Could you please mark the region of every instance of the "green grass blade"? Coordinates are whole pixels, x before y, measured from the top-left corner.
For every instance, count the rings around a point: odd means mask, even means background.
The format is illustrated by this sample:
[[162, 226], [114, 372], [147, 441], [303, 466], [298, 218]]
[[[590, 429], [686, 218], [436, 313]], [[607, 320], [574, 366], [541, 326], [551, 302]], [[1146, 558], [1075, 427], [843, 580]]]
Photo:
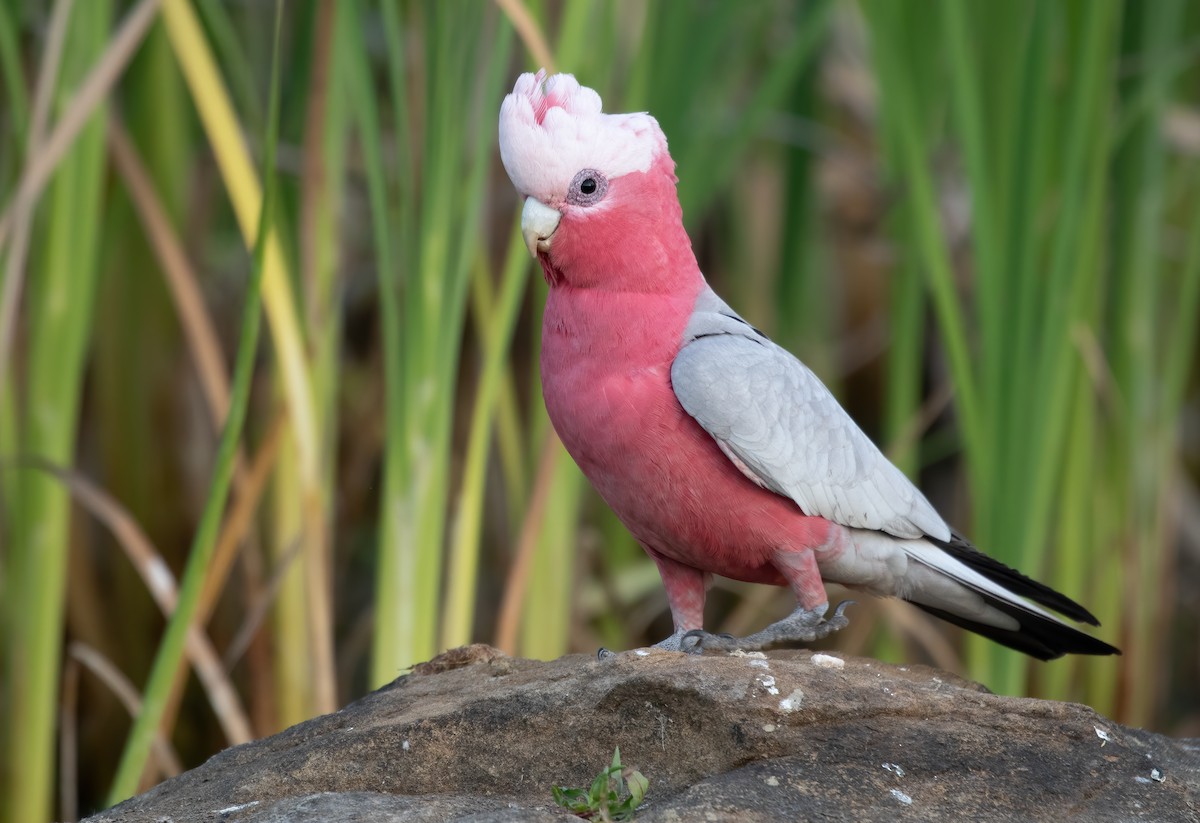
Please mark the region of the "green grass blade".
[[271, 99], [268, 118], [264, 172], [266, 186], [254, 250], [254, 264], [246, 295], [242, 326], [230, 397], [230, 408], [219, 440], [210, 488], [181, 582], [177, 605], [169, 620], [144, 693], [142, 710], [136, 719], [109, 795], [109, 805], [114, 804], [134, 794], [159, 725], [174, 675], [182, 659], [185, 638], [198, 603], [232, 479], [235, 457], [246, 416], [261, 323], [261, 281], [275, 195], [274, 157], [278, 140], [279, 70], [279, 36], [283, 15], [283, 0], [277, 0]]
[[[32, 263], [25, 312], [30, 327], [21, 450], [59, 465], [72, 465], [97, 272], [104, 158], [103, 110], [93, 115], [58, 170], [47, 196], [44, 231], [36, 243], [41, 252]], [[20, 479], [21, 511], [15, 513], [16, 538], [11, 556], [9, 616], [13, 618], [9, 670], [15, 673], [9, 697], [7, 739], [9, 765], [20, 770], [11, 781], [6, 804], [10, 821], [43, 820], [51, 818], [55, 715], [59, 685], [60, 643], [64, 624], [70, 509], [66, 492], [54, 481], [38, 472], [26, 471]], [[97, 2], [75, 7], [69, 24], [58, 98], [61, 104], [101, 52], [112, 15], [111, 3]]]
[[[1161, 399], [1163, 353], [1159, 346], [1158, 329], [1165, 318], [1164, 276], [1155, 276], [1161, 257], [1161, 226], [1165, 207], [1167, 160], [1161, 125], [1176, 74], [1169, 59], [1181, 30], [1183, 3], [1167, 0], [1150, 7], [1135, 4], [1128, 9], [1129, 21], [1124, 44], [1125, 55], [1141, 62], [1141, 70], [1126, 78], [1122, 96], [1128, 100], [1148, 99], [1140, 119], [1132, 127], [1118, 153], [1114, 190], [1118, 205], [1115, 226], [1114, 349], [1112, 367], [1123, 401], [1124, 473], [1129, 484], [1128, 511], [1130, 584], [1140, 602], [1154, 603], [1164, 581], [1162, 478], [1163, 439], [1172, 428]], [[1129, 616], [1128, 664], [1134, 671], [1146, 670], [1165, 648], [1158, 609], [1135, 608]], [[1131, 720], [1139, 725], [1149, 721], [1158, 692], [1156, 685], [1140, 680], [1133, 684], [1129, 696]]]
[[[503, 269], [500, 288], [481, 347], [483, 359], [477, 388], [472, 407], [462, 484], [459, 492], [447, 566], [447, 589], [443, 612], [441, 645], [446, 649], [471, 642], [477, 592], [480, 544], [485, 490], [485, 470], [491, 446], [497, 400], [531, 264], [520, 235], [519, 218], [510, 234], [509, 250]], [[475, 276], [490, 277], [484, 264]]]
[[238, 110], [246, 120], [246, 127], [253, 133], [261, 133], [263, 113], [262, 100], [254, 82], [257, 73], [247, 51], [242, 45], [237, 26], [230, 5], [222, 0], [196, 0], [196, 8], [204, 24], [219, 61], [224, 68], [223, 74], [227, 77]]
[[[1172, 416], [1179, 415], [1184, 401], [1189, 373], [1200, 332], [1195, 319], [1200, 312], [1200, 210], [1195, 199], [1190, 202], [1191, 220], [1186, 229], [1188, 240], [1180, 272], [1174, 318], [1170, 324], [1171, 334], [1163, 347], [1166, 375], [1164, 385], [1165, 407]], [[1193, 162], [1191, 173], [1186, 176], [1188, 190], [1192, 192], [1200, 191], [1200, 163]]]
[[[380, 547], [379, 621], [374, 649], [373, 680], [384, 683], [401, 668], [428, 657], [435, 651], [443, 580], [443, 547], [449, 498], [451, 437], [457, 373], [472, 256], [479, 241], [484, 189], [495, 139], [494, 101], [499, 100], [511, 42], [511, 28], [497, 25], [496, 14], [478, 15], [468, 3], [426, 3], [418, 6], [430, 70], [421, 104], [425, 116], [419, 144], [410, 144], [421, 170], [420, 187], [399, 204], [401, 226], [413, 231], [403, 260], [397, 261], [402, 283], [396, 368], [388, 368], [389, 379], [398, 379], [395, 416], [389, 411], [389, 458], [385, 459], [385, 505]], [[393, 95], [398, 104], [412, 104], [400, 70], [393, 68]], [[461, 100], [490, 101], [489, 107], [475, 106], [475, 122], [463, 126]], [[388, 53], [389, 63], [402, 66], [403, 54]], [[483, 51], [470, 45], [481, 37], [489, 46]], [[409, 148], [406, 135], [397, 139], [402, 149]], [[396, 27], [385, 15], [385, 31]]]
[[[721, 141], [695, 142], [685, 145], [684, 153], [676, 157], [680, 170], [679, 197], [686, 218], [696, 219], [715, 193], [728, 183], [735, 175], [751, 138], [760, 132], [766, 120], [777, 108], [818, 51], [818, 46], [824, 41], [834, 5], [831, 1], [806, 4], [804, 16], [783, 54], [774, 62], [755, 90], [744, 110], [740, 112], [731, 134], [723, 135]], [[683, 38], [687, 28], [675, 29], [678, 40]], [[674, 86], [664, 85], [664, 91], [686, 85], [686, 80]]]
[[[339, 48], [350, 106], [355, 119], [364, 161], [376, 260], [383, 345], [384, 417], [389, 435], [384, 442], [376, 595], [377, 607], [371, 682], [378, 685], [389, 681], [397, 675], [401, 666], [417, 660], [425, 644], [418, 638], [419, 626], [428, 626], [431, 633], [434, 615], [417, 612], [415, 557], [408, 549], [416, 545], [403, 537], [413, 517], [401, 495], [401, 478], [406, 469], [401, 440], [393, 434], [403, 430], [402, 320], [396, 277], [401, 268], [391, 242], [391, 217], [380, 136], [382, 128], [373, 90], [365, 45], [362, 41], [363, 9], [360, 3], [338, 3], [338, 28], [342, 41]], [[389, 43], [397, 49], [401, 41], [395, 3], [385, 3], [385, 22], [392, 34]], [[402, 57], [389, 51], [389, 62], [402, 62]], [[401, 233], [401, 249], [407, 249], [406, 233]], [[392, 79], [404, 89], [403, 75]]]
[[886, 2], [869, 2], [863, 6], [875, 32], [874, 44], [878, 74], [882, 81], [882, 93], [894, 99], [886, 109], [894, 119], [883, 127], [892, 130], [900, 171], [906, 183], [907, 204], [913, 243], [919, 254], [927, 277], [956, 392], [964, 441], [968, 452], [974, 455], [983, 455], [983, 418], [966, 332], [966, 325], [956, 291], [953, 274], [941, 235], [940, 219], [928, 157], [930, 151], [915, 88], [894, 39], [905, 36], [897, 21], [888, 17], [893, 11]]
[[572, 603], [575, 597], [576, 582], [574, 574], [580, 504], [587, 485], [577, 465], [561, 445], [556, 445], [557, 452], [554, 469], [554, 482], [549, 494], [533, 560], [522, 617], [520, 655], [539, 659], [553, 659], [567, 652], [571, 626]]
[[[3, 76], [3, 87], [6, 97], [5, 112], [9, 127], [7, 135], [0, 135], [3, 140], [0, 145], [20, 146], [25, 144], [30, 115], [30, 101], [25, 85], [17, 33], [20, 13], [17, 4], [0, 3], [0, 72]], [[9, 187], [8, 176], [15, 168], [16, 157], [5, 157], [0, 159], [0, 191], [7, 191]]]

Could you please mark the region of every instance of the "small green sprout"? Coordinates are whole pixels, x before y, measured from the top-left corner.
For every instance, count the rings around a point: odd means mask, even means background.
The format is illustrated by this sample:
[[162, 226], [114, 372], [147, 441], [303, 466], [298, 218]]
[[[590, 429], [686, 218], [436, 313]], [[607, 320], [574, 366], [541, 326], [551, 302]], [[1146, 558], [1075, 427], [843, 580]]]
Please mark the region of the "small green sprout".
[[638, 771], [621, 765], [619, 745], [615, 750], [611, 765], [600, 772], [593, 781], [589, 789], [552, 786], [552, 793], [556, 803], [581, 817], [605, 823], [632, 820], [648, 789], [648, 779]]

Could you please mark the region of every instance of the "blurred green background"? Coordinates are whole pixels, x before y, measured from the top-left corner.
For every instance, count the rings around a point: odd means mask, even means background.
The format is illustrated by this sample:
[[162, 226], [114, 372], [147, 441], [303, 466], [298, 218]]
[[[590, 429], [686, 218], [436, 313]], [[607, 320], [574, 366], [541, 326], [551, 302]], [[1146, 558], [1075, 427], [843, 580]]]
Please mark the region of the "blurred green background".
[[[496, 156], [496, 112], [517, 74], [546, 64], [600, 91], [609, 111], [650, 110], [660, 121], [678, 165], [680, 200], [702, 268], [730, 304], [817, 370], [862, 425], [977, 545], [1086, 604], [1125, 656], [1039, 663], [949, 628], [900, 603], [862, 599], [831, 648], [962, 671], [996, 691], [1086, 702], [1117, 720], [1173, 734], [1200, 735], [1200, 381], [1196, 365], [1200, 275], [1200, 6], [1175, 0], [761, 2], [457, 0], [287, 0], [280, 17], [272, 0], [6, 0], [0, 4], [0, 437], [0, 820], [22, 822], [83, 815], [239, 742], [332, 710], [448, 647], [479, 640], [534, 658], [646, 644], [671, 631], [657, 574], [553, 439], [542, 407], [536, 366], [543, 285], [517, 234], [518, 200]], [[788, 592], [719, 581], [709, 599], [708, 628], [744, 634], [789, 611]]]

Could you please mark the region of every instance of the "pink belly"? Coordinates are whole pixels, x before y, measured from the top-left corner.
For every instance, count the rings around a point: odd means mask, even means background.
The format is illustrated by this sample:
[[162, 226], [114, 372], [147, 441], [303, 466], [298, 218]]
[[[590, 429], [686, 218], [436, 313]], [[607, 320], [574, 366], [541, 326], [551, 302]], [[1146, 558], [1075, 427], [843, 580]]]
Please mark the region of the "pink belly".
[[786, 582], [770, 562], [776, 549], [819, 548], [829, 538], [829, 521], [804, 516], [793, 502], [760, 487], [744, 476], [720, 450], [713, 439], [681, 408], [670, 386], [668, 364], [621, 372], [602, 367], [573, 368], [544, 376], [547, 409], [561, 440], [593, 485], [642, 545], [686, 565], [733, 579], [782, 585]]

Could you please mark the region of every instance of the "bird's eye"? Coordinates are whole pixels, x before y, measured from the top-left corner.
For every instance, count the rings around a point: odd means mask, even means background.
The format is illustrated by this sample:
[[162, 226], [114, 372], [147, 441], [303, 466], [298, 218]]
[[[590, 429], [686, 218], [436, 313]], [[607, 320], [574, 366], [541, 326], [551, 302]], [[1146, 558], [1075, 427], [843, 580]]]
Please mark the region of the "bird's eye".
[[567, 202], [579, 206], [591, 206], [603, 199], [607, 191], [608, 182], [604, 175], [593, 169], [583, 169], [576, 174], [571, 183], [567, 195]]

